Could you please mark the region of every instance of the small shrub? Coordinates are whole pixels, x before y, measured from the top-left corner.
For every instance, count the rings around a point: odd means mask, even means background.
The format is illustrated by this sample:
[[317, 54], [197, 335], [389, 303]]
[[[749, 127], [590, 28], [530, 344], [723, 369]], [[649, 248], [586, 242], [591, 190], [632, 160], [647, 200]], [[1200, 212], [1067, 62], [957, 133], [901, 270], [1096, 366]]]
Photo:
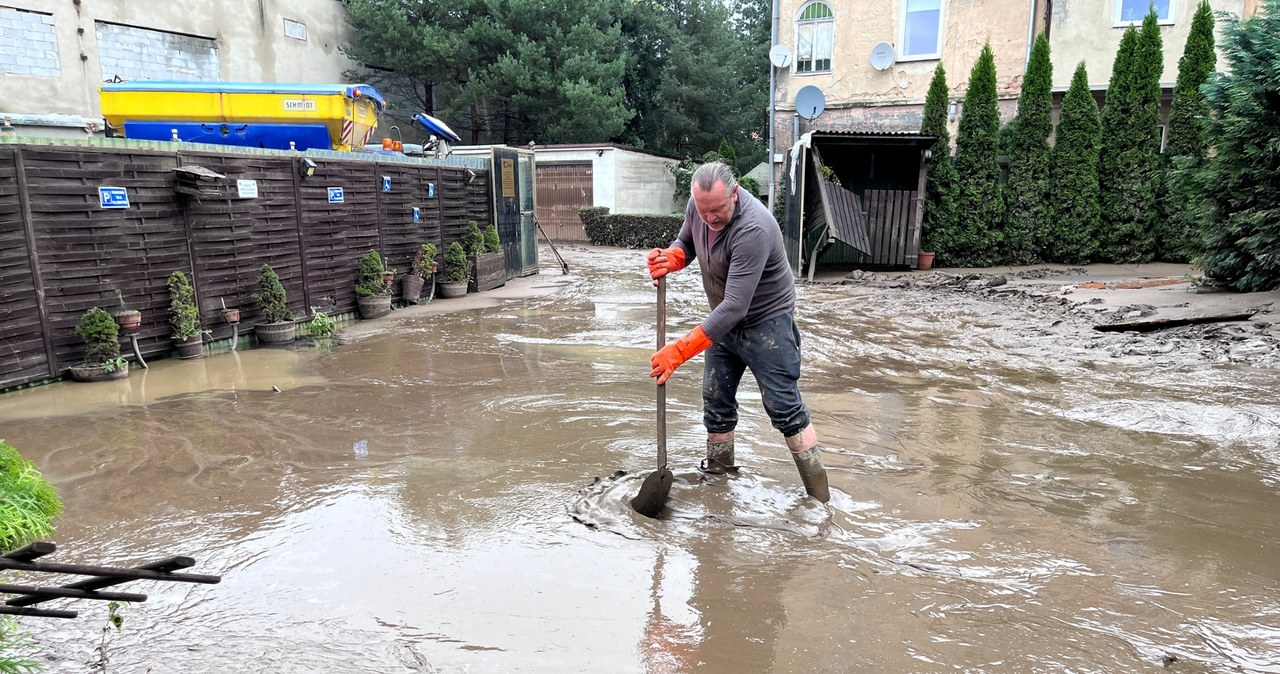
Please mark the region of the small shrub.
[[472, 257], [479, 255], [485, 252], [485, 237], [478, 224], [474, 219], [468, 223], [462, 239], [462, 245], [467, 256]]
[[597, 245], [631, 248], [641, 248], [666, 247], [678, 236], [683, 223], [683, 215], [610, 215], [607, 208], [584, 208], [579, 211], [588, 238], [592, 244]]
[[196, 305], [194, 289], [182, 271], [175, 271], [168, 277], [167, 284], [171, 299], [170, 310], [170, 322], [173, 329], [172, 338], [176, 341], [185, 341], [205, 332], [201, 326], [199, 311]]
[[385, 268], [381, 257], [376, 250], [370, 250], [361, 257], [359, 264], [359, 278], [355, 286], [356, 296], [361, 297], [371, 297], [389, 294], [389, 286], [384, 280]]
[[490, 222], [484, 233], [484, 243], [485, 241], [484, 253], [500, 252], [502, 249], [501, 242], [496, 224]]
[[268, 263], [261, 266], [258, 282], [259, 290], [253, 294], [252, 298], [259, 307], [262, 320], [267, 323], [275, 323], [293, 320], [293, 315], [287, 304], [286, 294], [278, 276], [272, 267]]
[[411, 265], [410, 274], [424, 279], [431, 275], [431, 269], [437, 253], [437, 246], [433, 243], [424, 243], [419, 248]]
[[461, 243], [453, 241], [446, 251], [444, 263], [445, 263], [442, 279], [443, 283], [468, 283], [471, 279], [472, 269]]
[[113, 316], [105, 310], [96, 307], [86, 310], [74, 332], [85, 341], [86, 349], [84, 363], [91, 365], [101, 365], [117, 361], [120, 357], [119, 328]]
[[39, 539], [50, 537], [54, 531], [53, 521], [62, 514], [62, 503], [56, 488], [46, 480], [34, 464], [22, 457], [15, 448], [0, 440], [0, 553], [6, 553]]
[[749, 193], [758, 198], [761, 194], [761, 188], [759, 182], [754, 178], [750, 176], [741, 176], [738, 180], [740, 186]]
[[313, 317], [306, 325], [307, 333], [314, 338], [318, 338], [329, 337], [335, 334], [337, 324], [336, 320], [323, 311], [319, 311], [312, 307]]

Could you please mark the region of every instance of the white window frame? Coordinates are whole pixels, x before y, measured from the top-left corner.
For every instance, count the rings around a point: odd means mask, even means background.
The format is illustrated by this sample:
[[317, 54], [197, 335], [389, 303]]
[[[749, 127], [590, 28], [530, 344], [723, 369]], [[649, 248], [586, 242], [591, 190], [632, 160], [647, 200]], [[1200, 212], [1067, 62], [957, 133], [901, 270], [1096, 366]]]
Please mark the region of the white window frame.
[[909, 0], [900, 0], [898, 39], [896, 61], [914, 61], [939, 60], [941, 56], [946, 16], [946, 9], [947, 1], [939, 0], [938, 31], [937, 47], [935, 52], [926, 54], [906, 55], [904, 51], [906, 43], [907, 17]]
[[[795, 17], [795, 59], [792, 70], [793, 74], [802, 76], [809, 75], [828, 75], [833, 72], [835, 60], [835, 15], [831, 0], [807, 0], [800, 8]], [[800, 31], [803, 25], [819, 26], [824, 24], [830, 26], [831, 36], [831, 53], [829, 59], [830, 63], [826, 69], [800, 70], [801, 57], [800, 50]], [[824, 4], [832, 15], [828, 18], [803, 20], [799, 19], [809, 7], [816, 4]], [[815, 62], [820, 59], [814, 58], [809, 60]]]
[[[1112, 26], [1115, 28], [1123, 28], [1141, 25], [1143, 18], [1130, 21], [1123, 21], [1121, 18], [1125, 0], [1114, 0], [1113, 22]], [[1168, 18], [1158, 19], [1158, 25], [1166, 26], [1175, 24], [1176, 20], [1177, 0], [1169, 0]]]

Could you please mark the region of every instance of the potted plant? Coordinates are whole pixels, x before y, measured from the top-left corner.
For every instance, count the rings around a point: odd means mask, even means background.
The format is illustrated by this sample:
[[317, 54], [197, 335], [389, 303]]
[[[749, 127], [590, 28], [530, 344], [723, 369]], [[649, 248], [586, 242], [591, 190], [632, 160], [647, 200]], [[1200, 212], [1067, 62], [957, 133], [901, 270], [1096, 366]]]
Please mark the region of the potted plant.
[[195, 299], [194, 289], [182, 271], [174, 271], [168, 278], [167, 283], [171, 301], [169, 312], [172, 329], [171, 337], [175, 344], [180, 359], [197, 359], [203, 356], [203, 337], [208, 331], [202, 329], [198, 308]]
[[461, 297], [467, 294], [472, 267], [462, 246], [458, 241], [453, 241], [447, 249], [444, 258], [444, 271], [441, 277], [441, 284], [440, 288], [441, 296], [447, 298]]
[[[409, 274], [402, 281], [402, 298], [405, 302], [418, 304], [422, 290], [427, 282], [435, 273], [438, 267], [435, 259], [437, 250], [434, 243], [423, 243], [415, 255]], [[430, 287], [434, 291], [434, 283]]]
[[361, 257], [359, 264], [359, 278], [355, 287], [359, 312], [362, 319], [368, 319], [383, 316], [391, 311], [390, 285], [385, 278], [386, 271], [381, 257], [376, 250], [370, 250]]
[[137, 310], [128, 309], [125, 304], [121, 293], [118, 289], [116, 292], [120, 308], [115, 312], [114, 317], [121, 331], [127, 334], [138, 330], [140, 326], [141, 316], [141, 312]]
[[255, 325], [255, 334], [260, 344], [289, 344], [295, 339], [296, 333], [293, 315], [287, 304], [286, 292], [277, 274], [269, 264], [265, 264], [261, 267], [258, 282], [259, 290], [251, 296], [259, 308], [260, 322]]
[[102, 381], [125, 378], [128, 374], [128, 363], [120, 356], [119, 327], [113, 316], [103, 309], [95, 307], [85, 312], [74, 331], [84, 340], [86, 348], [84, 361], [70, 367], [70, 376], [77, 381]]
[[469, 222], [464, 238], [465, 245], [472, 262], [471, 291], [481, 291], [493, 289], [505, 284], [505, 262], [496, 225], [490, 223], [487, 232], [482, 232], [475, 220]]

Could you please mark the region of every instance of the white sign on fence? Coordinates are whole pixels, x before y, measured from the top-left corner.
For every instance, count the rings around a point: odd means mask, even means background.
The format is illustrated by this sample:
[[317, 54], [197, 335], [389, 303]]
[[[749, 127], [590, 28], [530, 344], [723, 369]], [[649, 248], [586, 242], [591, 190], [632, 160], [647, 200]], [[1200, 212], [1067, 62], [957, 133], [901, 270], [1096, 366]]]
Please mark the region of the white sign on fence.
[[237, 184], [238, 196], [241, 198], [256, 198], [259, 196], [258, 187], [256, 180], [237, 180]]

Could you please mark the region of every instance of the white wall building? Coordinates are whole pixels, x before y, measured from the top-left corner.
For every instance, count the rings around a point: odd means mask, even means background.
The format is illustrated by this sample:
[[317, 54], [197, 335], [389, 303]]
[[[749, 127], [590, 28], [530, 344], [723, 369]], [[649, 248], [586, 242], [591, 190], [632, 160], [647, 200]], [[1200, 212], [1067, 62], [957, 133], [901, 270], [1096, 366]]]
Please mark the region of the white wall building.
[[0, 0], [0, 115], [9, 117], [19, 132], [43, 136], [93, 133], [103, 130], [97, 88], [103, 82], [125, 80], [159, 80], [336, 83], [346, 82], [341, 73], [355, 65], [338, 48], [353, 38], [343, 4], [334, 0], [220, 0], [216, 2], [172, 2], [129, 0]]

